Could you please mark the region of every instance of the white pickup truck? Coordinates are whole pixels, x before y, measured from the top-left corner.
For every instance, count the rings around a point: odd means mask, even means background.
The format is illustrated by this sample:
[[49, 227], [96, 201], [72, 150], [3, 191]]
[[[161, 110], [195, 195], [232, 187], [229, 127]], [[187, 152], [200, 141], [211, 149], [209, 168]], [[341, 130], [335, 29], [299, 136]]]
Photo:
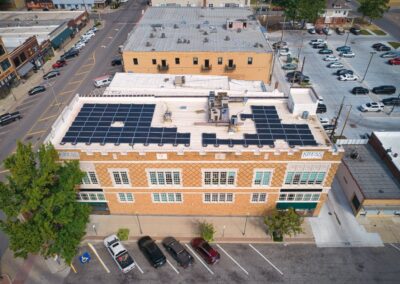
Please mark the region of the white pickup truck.
[[120, 242], [120, 241], [116, 235], [112, 235], [104, 239], [104, 244], [113, 258], [119, 268], [123, 273], [127, 273], [135, 267], [135, 263], [133, 259], [125, 248]]

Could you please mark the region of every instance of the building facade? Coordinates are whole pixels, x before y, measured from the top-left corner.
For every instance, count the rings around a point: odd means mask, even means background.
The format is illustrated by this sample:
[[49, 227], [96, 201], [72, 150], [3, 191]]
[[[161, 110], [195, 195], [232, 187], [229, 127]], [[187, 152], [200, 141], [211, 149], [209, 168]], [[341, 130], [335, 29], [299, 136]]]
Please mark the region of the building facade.
[[18, 76], [16, 72], [15, 68], [10, 59], [10, 57], [4, 44], [2, 40], [2, 37], [0, 35], [0, 98], [7, 96], [11, 89], [11, 87], [14, 81], [18, 79]]
[[54, 9], [53, 1], [51, 0], [33, 0], [29, 1], [26, 1], [26, 6], [28, 10], [47, 10]]
[[20, 9], [24, 7], [25, 7], [25, 0], [3, 0], [5, 1], [1, 1], [0, 6], [0, 10], [15, 10]]
[[263, 33], [259, 24], [255, 19], [250, 10], [237, 8], [202, 9], [198, 8], [164, 8], [150, 7], [145, 13], [142, 19], [129, 36], [123, 48], [123, 63], [125, 72], [144, 73], [190, 74], [217, 75], [223, 75], [242, 80], [261, 80], [268, 83], [271, 71], [273, 55], [272, 50]]
[[349, 13], [351, 10], [350, 6], [348, 5], [346, 1], [342, 0], [328, 0], [326, 8], [324, 14], [317, 20], [317, 24], [341, 25], [346, 23], [349, 17]]
[[[81, 168], [86, 174], [77, 193], [78, 201], [92, 204], [95, 213], [106, 214], [245, 216], [261, 216], [275, 208], [284, 209], [291, 207], [304, 215], [317, 216], [326, 198], [342, 156], [343, 152], [332, 146], [317, 118], [312, 118], [313, 109], [308, 120], [302, 120], [288, 111], [286, 98], [279, 92], [268, 93], [263, 90], [263, 82], [229, 81], [227, 77], [211, 76], [182, 76], [119, 73], [101, 97], [77, 96], [56, 121], [47, 140], [55, 146], [62, 160], [79, 159]], [[212, 82], [212, 87], [218, 90], [212, 91], [206, 87], [207, 82]], [[126, 85], [135, 86], [127, 90]], [[246, 86], [248, 97], [244, 96]]]
[[150, 5], [156, 7], [165, 7], [169, 6], [182, 7], [208, 7], [212, 8], [223, 7], [250, 7], [250, 0], [191, 0], [187, 1], [183, 0], [151, 0]]

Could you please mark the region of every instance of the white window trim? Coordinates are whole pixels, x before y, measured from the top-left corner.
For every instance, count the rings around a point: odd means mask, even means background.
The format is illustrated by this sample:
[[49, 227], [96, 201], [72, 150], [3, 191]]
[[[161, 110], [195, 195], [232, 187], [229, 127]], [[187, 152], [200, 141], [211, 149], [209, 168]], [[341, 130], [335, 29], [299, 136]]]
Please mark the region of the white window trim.
[[[239, 170], [235, 168], [202, 168], [202, 185], [203, 187], [212, 188], [226, 188], [235, 187], [237, 186], [238, 174]], [[212, 185], [214, 184], [207, 185], [205, 182], [205, 172], [210, 172], [234, 172], [235, 174], [234, 182], [232, 185], [228, 184], [224, 185]]]
[[[80, 191], [76, 193], [78, 198], [79, 195], [79, 200], [77, 197], [77, 201], [80, 202], [90, 203], [95, 202], [102, 203], [106, 203], [108, 202], [106, 198], [106, 196], [104, 192], [96, 191]], [[96, 194], [97, 200], [90, 200], [90, 198], [89, 196], [89, 200], [85, 200], [82, 198], [82, 194], [88, 194], [86, 195], [92, 194]], [[102, 194], [104, 196], [104, 200], [102, 200], [98, 198], [98, 194]]]
[[[203, 203], [206, 204], [231, 204], [235, 203], [235, 193], [231, 192], [206, 192], [202, 194], [203, 198]], [[213, 201], [212, 198], [212, 194], [218, 194], [218, 201]], [[226, 201], [226, 198], [227, 194], [232, 194], [232, 201]], [[219, 201], [220, 195], [221, 194], [225, 194], [225, 201]], [[210, 201], [205, 201], [205, 196], [206, 194], [210, 194]]]
[[[301, 171], [293, 170], [286, 170], [285, 175], [283, 181], [283, 186], [288, 187], [323, 187], [328, 176], [329, 168], [327, 171], [321, 170], [310, 170], [312, 171], [305, 170]], [[301, 173], [304, 173], [306, 172], [311, 173], [309, 172], [314, 172], [317, 174], [315, 180], [316, 181], [319, 173], [324, 173], [324, 177], [321, 183], [318, 183], [314, 182], [313, 184], [309, 184], [307, 178], [307, 183], [303, 184], [301, 184]], [[291, 172], [300, 173], [299, 183], [295, 184], [292, 183], [286, 184], [286, 180], [289, 172]]]
[[[131, 187], [131, 181], [129, 169], [125, 168], [108, 168], [108, 173], [109, 171], [110, 178], [114, 187]], [[113, 172], [123, 172], [121, 171], [127, 172], [128, 184], [122, 184], [124, 183], [118, 184], [116, 184], [114, 179]], [[122, 178], [121, 179], [122, 181]]]
[[[82, 172], [84, 172], [86, 176], [82, 178], [82, 181], [81, 186], [88, 187], [86, 186], [93, 187], [98, 187], [100, 184], [99, 179], [97, 175], [96, 171], [92, 170], [82, 170]], [[90, 175], [90, 172], [94, 173], [97, 183], [93, 183], [93, 181]], [[85, 177], [87, 177], [89, 181], [89, 183], [84, 183]]]
[[[117, 197], [119, 203], [134, 203], [135, 201], [135, 197], [133, 193], [129, 192], [118, 192], [116, 193]], [[132, 196], [132, 201], [128, 201], [126, 197], [127, 197], [127, 194], [131, 194]], [[120, 194], [124, 194], [125, 195], [125, 199], [127, 200], [123, 201], [120, 198]]]
[[[277, 202], [288, 202], [290, 203], [295, 202], [308, 203], [312, 203], [319, 202], [321, 197], [322, 192], [280, 192], [278, 195]], [[311, 194], [310, 200], [296, 200], [296, 195], [299, 195], [297, 194], [302, 194], [304, 197], [304, 194]], [[289, 194], [293, 194], [295, 195], [293, 200], [287, 200]], [[312, 195], [314, 195], [317, 194], [319, 195], [318, 200], [312, 200]], [[281, 194], [285, 194], [286, 195], [286, 199], [284, 200], [280, 200], [280, 196]]]
[[[184, 201], [183, 193], [179, 192], [153, 192], [151, 193], [152, 203], [160, 204], [158, 203], [169, 204], [182, 204]], [[172, 202], [168, 201], [168, 194], [174, 194], [174, 197], [175, 201]], [[161, 198], [161, 194], [163, 194], [163, 193], [167, 195], [167, 201], [162, 201]], [[154, 194], [159, 194], [160, 196], [160, 201], [155, 201], [154, 198]], [[181, 198], [181, 201], [176, 201], [176, 195], [176, 194], [180, 194]]]
[[[268, 199], [268, 194], [265, 192], [254, 192], [250, 194], [250, 203], [257, 204], [263, 203], [267, 203]], [[265, 194], [266, 198], [265, 196], [265, 201], [260, 201], [259, 202], [260, 194]], [[258, 201], [253, 201], [253, 196], [254, 194], [258, 194]]]
[[[252, 185], [252, 187], [262, 188], [265, 187], [270, 187], [272, 182], [272, 180], [274, 173], [274, 169], [270, 168], [257, 168], [253, 170]], [[261, 185], [263, 184], [257, 185], [255, 183], [255, 178], [256, 172], [260, 172], [258, 171], [266, 172], [270, 172], [270, 177], [268, 185]]]
[[[176, 187], [178, 188], [183, 187], [183, 180], [182, 169], [166, 168], [151, 168], [145, 170], [146, 172], [148, 187], [154, 188], [163, 187]], [[168, 185], [170, 184], [163, 184], [165, 185], [160, 184], [154, 185], [151, 183], [150, 172], [154, 172], [152, 171], [159, 172], [179, 172], [180, 180], [180, 184], [174, 184]], [[173, 180], [173, 175], [172, 178]]]

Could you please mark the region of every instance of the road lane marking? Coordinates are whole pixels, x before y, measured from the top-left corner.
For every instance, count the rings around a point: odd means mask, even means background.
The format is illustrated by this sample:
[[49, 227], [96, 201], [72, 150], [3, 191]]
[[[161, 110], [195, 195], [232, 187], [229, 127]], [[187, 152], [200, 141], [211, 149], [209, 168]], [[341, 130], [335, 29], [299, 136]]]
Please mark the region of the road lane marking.
[[202, 260], [186, 243], [185, 245], [192, 253], [203, 265], [210, 273], [210, 274], [214, 275], [214, 273]]
[[8, 130], [6, 131], [0, 132], [0, 136], [7, 133], [11, 131], [12, 130]]
[[253, 246], [250, 244], [248, 245], [257, 253], [266, 261], [276, 270], [282, 275], [283, 275], [283, 272], [280, 270], [270, 261], [259, 251]]
[[90, 67], [94, 65], [94, 63], [87, 63], [89, 64], [82, 65], [81, 68], [88, 67]]
[[136, 261], [134, 262], [136, 262], [136, 266], [141, 273], [144, 274], [144, 272], [141, 267], [140, 267]]
[[57, 113], [56, 115], [52, 115], [38, 120], [38, 122], [47, 120], [54, 117], [58, 116]]
[[72, 90], [68, 91], [64, 91], [58, 94], [61, 96], [63, 96], [63, 95], [75, 92], [75, 90]]
[[244, 271], [246, 275], [250, 275], [249, 274], [235, 259], [230, 255], [218, 244], [215, 245], [230, 258], [240, 269]]
[[391, 243], [388, 244], [390, 245], [396, 249], [396, 250], [400, 251], [400, 248]]
[[46, 130], [40, 130], [42, 131], [31, 132], [27, 133], [25, 137], [28, 136], [32, 136], [36, 134], [44, 133]]
[[91, 70], [87, 70], [89, 71], [84, 71], [79, 73], [75, 73], [74, 77], [75, 76], [79, 75], [77, 76], [89, 73]]
[[76, 81], [68, 82], [67, 85], [71, 85], [81, 83], [83, 82], [83, 80], [80, 80]]
[[168, 259], [167, 258], [167, 262], [178, 275], [179, 273], [179, 271], [172, 265]]

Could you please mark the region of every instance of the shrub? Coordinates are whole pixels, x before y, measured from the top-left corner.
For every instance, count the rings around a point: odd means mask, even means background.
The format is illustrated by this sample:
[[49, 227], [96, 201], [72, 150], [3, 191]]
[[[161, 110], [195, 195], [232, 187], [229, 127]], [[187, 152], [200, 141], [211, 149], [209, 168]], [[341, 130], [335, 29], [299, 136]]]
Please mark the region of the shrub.
[[214, 235], [216, 232], [214, 228], [213, 224], [205, 222], [201, 222], [200, 225], [200, 233], [202, 238], [208, 242], [212, 242], [214, 239]]
[[129, 229], [125, 228], [120, 228], [117, 233], [117, 237], [122, 241], [124, 241], [128, 240], [129, 236]]

